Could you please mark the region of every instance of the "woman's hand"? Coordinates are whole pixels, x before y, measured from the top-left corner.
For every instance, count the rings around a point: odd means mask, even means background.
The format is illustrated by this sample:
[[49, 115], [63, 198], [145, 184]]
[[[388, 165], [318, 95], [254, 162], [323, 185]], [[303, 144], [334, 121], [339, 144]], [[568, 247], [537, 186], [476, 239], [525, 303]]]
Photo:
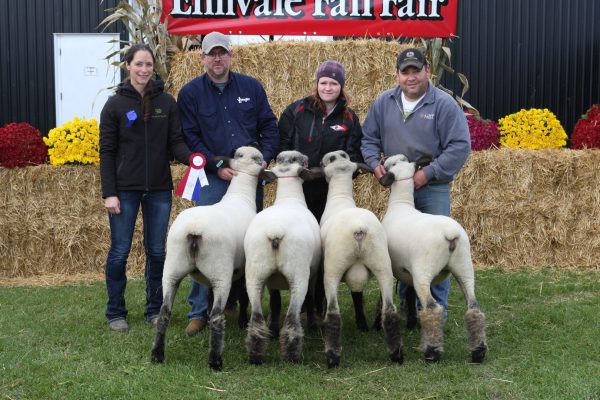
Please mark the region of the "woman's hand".
[[116, 196], [111, 196], [104, 199], [104, 205], [109, 214], [120, 214], [120, 202], [118, 197]]

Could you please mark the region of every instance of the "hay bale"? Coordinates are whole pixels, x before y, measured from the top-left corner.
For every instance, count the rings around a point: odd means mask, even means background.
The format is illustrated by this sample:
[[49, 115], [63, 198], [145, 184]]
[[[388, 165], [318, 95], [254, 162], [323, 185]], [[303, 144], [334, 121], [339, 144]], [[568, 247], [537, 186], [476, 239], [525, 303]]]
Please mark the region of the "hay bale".
[[[600, 173], [600, 150], [513, 150], [505, 149], [472, 153], [452, 186], [452, 215], [464, 226], [470, 237], [475, 267], [499, 266], [510, 268], [550, 266], [573, 269], [600, 268]], [[102, 275], [110, 240], [107, 216], [101, 200], [98, 166], [55, 166], [43, 165], [16, 169], [0, 168], [0, 184], [3, 188], [0, 198], [4, 206], [0, 211], [0, 279], [39, 276]], [[354, 189], [358, 206], [368, 208], [381, 218], [385, 212], [389, 191], [378, 184], [372, 175], [361, 175], [354, 181]], [[132, 250], [128, 262], [128, 274], [143, 275], [145, 260], [142, 243], [141, 218], [138, 218]], [[184, 209], [192, 206], [191, 201], [175, 198], [173, 202], [172, 219]], [[265, 206], [272, 205], [276, 186], [272, 184], [265, 187]], [[172, 170], [174, 182], [179, 182], [185, 170], [184, 165], [173, 165]]]
[[[346, 69], [346, 90], [350, 98], [350, 105], [362, 121], [365, 117], [371, 104], [379, 93], [394, 86], [395, 82], [394, 76], [396, 57], [406, 46], [393, 41], [389, 42], [374, 40], [344, 40], [325, 42], [297, 42], [281, 41], [239, 46], [234, 46], [234, 57], [232, 63], [232, 70], [252, 76], [259, 80], [263, 85], [274, 113], [279, 116], [288, 104], [313, 92], [316, 86], [315, 75], [318, 65], [329, 58], [340, 61]], [[168, 81], [171, 93], [176, 97], [179, 91], [184, 84], [203, 73], [202, 65], [199, 60], [200, 51], [177, 53], [172, 62], [172, 71]]]

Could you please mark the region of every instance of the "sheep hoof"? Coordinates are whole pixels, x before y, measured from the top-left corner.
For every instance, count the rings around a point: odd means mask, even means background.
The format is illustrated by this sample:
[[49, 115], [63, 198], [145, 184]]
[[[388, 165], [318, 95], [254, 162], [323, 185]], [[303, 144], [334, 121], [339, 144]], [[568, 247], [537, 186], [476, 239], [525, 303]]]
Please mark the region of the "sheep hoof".
[[407, 330], [415, 330], [417, 326], [417, 323], [418, 321], [416, 317], [411, 315], [407, 318], [407, 322], [406, 324]]
[[356, 325], [359, 331], [364, 332], [368, 332], [369, 330], [368, 325], [366, 321], [361, 319], [356, 321]]
[[334, 354], [334, 353], [330, 351], [326, 353], [326, 357], [327, 363], [328, 368], [335, 368], [339, 367], [340, 363], [340, 355]]
[[209, 365], [212, 370], [217, 371], [221, 371], [223, 368], [223, 362], [221, 357], [214, 357], [209, 360]]
[[379, 314], [378, 314], [373, 323], [372, 328], [373, 330], [377, 331], [381, 331], [382, 327], [381, 315]]
[[151, 359], [152, 363], [163, 363], [164, 361], [164, 351], [153, 350], [152, 352]]
[[438, 362], [441, 357], [441, 352], [435, 348], [433, 347], [427, 347], [424, 354], [424, 358], [426, 362]]
[[244, 330], [247, 329], [249, 321], [248, 317], [246, 312], [243, 312], [241, 310], [238, 319], [238, 326], [240, 330]]
[[255, 355], [251, 356], [250, 355], [249, 360], [250, 364], [255, 365], [261, 365], [265, 362], [263, 357]]
[[398, 349], [389, 355], [391, 361], [395, 363], [402, 364], [403, 362], [403, 353], [402, 349]]
[[487, 346], [483, 343], [481, 343], [476, 349], [472, 351], [471, 355], [472, 363], [476, 363], [478, 364], [482, 363], [485, 357], [487, 349]]

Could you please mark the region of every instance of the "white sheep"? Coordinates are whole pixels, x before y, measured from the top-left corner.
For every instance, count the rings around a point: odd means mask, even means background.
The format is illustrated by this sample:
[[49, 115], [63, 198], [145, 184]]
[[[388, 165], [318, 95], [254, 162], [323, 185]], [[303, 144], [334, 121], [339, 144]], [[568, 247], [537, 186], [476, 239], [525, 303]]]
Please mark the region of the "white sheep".
[[393, 303], [393, 292], [394, 278], [387, 243], [386, 233], [377, 217], [370, 211], [356, 206], [353, 196], [352, 176], [359, 164], [352, 162], [344, 151], [339, 150], [325, 154], [322, 160], [322, 167], [329, 185], [326, 206], [320, 222], [321, 228], [321, 235], [324, 251], [324, 283], [327, 306], [325, 321], [325, 348], [327, 364], [329, 368], [339, 366], [341, 353], [341, 319], [337, 296], [337, 291], [340, 281], [345, 281], [353, 292], [362, 292], [367, 284], [371, 272], [376, 277], [381, 291], [382, 301], [383, 328], [389, 356], [392, 362], [403, 363], [402, 342], [400, 332], [400, 318]]
[[456, 278], [463, 292], [468, 308], [465, 315], [472, 361], [478, 363], [483, 361], [487, 349], [485, 327], [485, 316], [480, 310], [475, 294], [475, 283], [468, 235], [459, 223], [447, 216], [425, 214], [414, 208], [414, 183], [415, 163], [409, 163], [407, 158], [400, 154], [388, 158], [384, 165], [387, 172], [379, 181], [385, 186], [392, 186], [387, 211], [383, 219], [383, 225], [388, 235], [389, 250], [395, 276], [404, 283], [414, 286], [418, 298], [423, 307], [418, 313], [421, 329], [421, 347], [426, 361], [438, 361], [443, 351], [443, 307], [437, 303], [431, 294], [430, 286], [444, 280], [451, 274]]
[[[302, 188], [303, 180], [301, 176], [308, 162], [308, 157], [296, 151], [284, 151], [277, 156], [276, 165], [272, 170], [272, 179], [277, 179], [276, 198], [273, 205], [257, 214], [248, 228], [244, 241], [244, 249], [246, 256], [245, 276], [248, 295], [251, 306], [251, 314], [246, 341], [250, 364], [263, 364], [270, 335], [264, 319], [261, 302], [264, 286], [279, 290], [290, 289], [290, 303], [280, 335], [280, 346], [282, 358], [287, 361], [300, 362], [303, 340], [303, 331], [299, 317], [301, 308], [309, 287], [309, 278], [315, 275], [321, 261], [321, 245], [318, 222], [307, 207]], [[278, 322], [279, 312], [271, 309], [271, 319]]]
[[235, 151], [234, 159], [226, 159], [229, 167], [237, 171], [221, 201], [213, 205], [193, 207], [182, 211], [174, 221], [167, 236], [165, 261], [162, 281], [163, 293], [163, 303], [159, 315], [152, 350], [152, 362], [164, 362], [165, 336], [171, 315], [174, 298], [182, 279], [189, 274], [197, 281], [211, 286], [214, 294], [214, 298], [209, 320], [210, 334], [209, 366], [216, 370], [222, 370], [222, 359], [224, 328], [224, 317], [223, 312], [233, 279], [242, 275], [244, 266], [243, 238], [249, 223], [256, 214], [256, 191], [259, 175], [263, 169], [263, 158], [259, 150], [252, 147], [241, 147]]

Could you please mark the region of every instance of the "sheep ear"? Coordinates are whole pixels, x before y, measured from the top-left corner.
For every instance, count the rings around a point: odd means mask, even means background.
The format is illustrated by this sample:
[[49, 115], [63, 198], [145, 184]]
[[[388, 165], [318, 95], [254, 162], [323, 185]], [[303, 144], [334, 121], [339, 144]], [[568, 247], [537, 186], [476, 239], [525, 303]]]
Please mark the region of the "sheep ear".
[[387, 172], [386, 174], [382, 176], [379, 180], [380, 184], [385, 187], [390, 187], [393, 183], [395, 181], [395, 177], [393, 173], [391, 172]]
[[364, 163], [357, 163], [357, 172], [360, 173], [374, 173], [374, 171], [371, 167]]
[[316, 167], [314, 167], [310, 169], [304, 168], [299, 172], [299, 177], [304, 181], [311, 181], [316, 179], [323, 178], [325, 175], [322, 168]]
[[426, 156], [419, 158], [415, 163], [414, 162], [416, 170], [422, 169], [423, 168], [430, 164], [433, 158]]
[[259, 180], [263, 180], [266, 183], [271, 183], [277, 180], [277, 175], [270, 170], [263, 170], [259, 175]]
[[229, 168], [230, 166], [230, 162], [231, 158], [222, 156], [217, 156], [213, 158], [214, 163], [216, 164], [217, 168], [225, 167]]

